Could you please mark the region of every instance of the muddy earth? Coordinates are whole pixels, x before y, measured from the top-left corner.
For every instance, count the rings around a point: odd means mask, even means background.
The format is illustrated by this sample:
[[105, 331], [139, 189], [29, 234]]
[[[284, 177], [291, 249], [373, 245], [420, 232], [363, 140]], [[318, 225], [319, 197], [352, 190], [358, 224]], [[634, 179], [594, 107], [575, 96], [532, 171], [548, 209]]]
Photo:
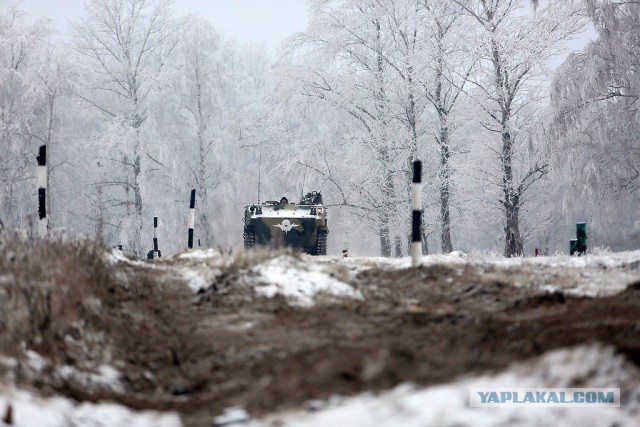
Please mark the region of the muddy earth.
[[[2, 262], [4, 304], [19, 308], [22, 303], [43, 314], [30, 316], [28, 331], [12, 329], [6, 314], [0, 330], [4, 355], [18, 358], [17, 366], [5, 367], [3, 374], [22, 386], [34, 387], [42, 393], [68, 396], [81, 401], [114, 401], [136, 409], [153, 409], [180, 413], [186, 426], [210, 426], [212, 418], [230, 406], [244, 407], [252, 418], [287, 408], [303, 407], [313, 400], [389, 389], [405, 381], [425, 386], [448, 382], [468, 374], [498, 372], [512, 363], [541, 355], [548, 350], [594, 342], [613, 346], [635, 364], [640, 364], [640, 262], [586, 267], [546, 264], [471, 262], [431, 262], [417, 268], [361, 260], [270, 254], [185, 258], [176, 257], [147, 262], [119, 258], [93, 247], [90, 257], [77, 249], [57, 249], [55, 260], [50, 249], [40, 249], [43, 265], [36, 269], [28, 259]], [[319, 263], [334, 278], [349, 285], [360, 293], [358, 299], [319, 294], [311, 306], [295, 305], [283, 296], [265, 297], [256, 293], [253, 266], [277, 256], [286, 256], [299, 263]], [[105, 363], [115, 367], [120, 374], [118, 388], [87, 382], [85, 375], [59, 375], [59, 366], [68, 366], [81, 373], [92, 372]], [[620, 280], [621, 292], [587, 297], [567, 291], [586, 278], [593, 283]], [[45, 282], [51, 286], [38, 294], [39, 300], [29, 301], [5, 279], [10, 277], [17, 288]], [[204, 273], [205, 280], [196, 289], [188, 284], [191, 268]], [[24, 357], [25, 352], [43, 357], [47, 366], [37, 368]]]

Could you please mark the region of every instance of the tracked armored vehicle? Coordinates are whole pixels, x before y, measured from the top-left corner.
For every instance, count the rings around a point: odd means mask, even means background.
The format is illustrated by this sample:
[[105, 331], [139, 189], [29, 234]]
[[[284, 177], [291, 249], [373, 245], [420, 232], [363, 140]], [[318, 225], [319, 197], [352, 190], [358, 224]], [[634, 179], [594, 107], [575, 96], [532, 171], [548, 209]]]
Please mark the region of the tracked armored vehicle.
[[251, 248], [257, 245], [271, 247], [292, 247], [312, 255], [326, 255], [328, 229], [326, 208], [323, 204], [321, 193], [315, 191], [309, 193], [301, 199], [300, 203], [291, 203], [284, 197], [279, 201], [270, 201], [245, 206], [244, 219], [244, 248]]

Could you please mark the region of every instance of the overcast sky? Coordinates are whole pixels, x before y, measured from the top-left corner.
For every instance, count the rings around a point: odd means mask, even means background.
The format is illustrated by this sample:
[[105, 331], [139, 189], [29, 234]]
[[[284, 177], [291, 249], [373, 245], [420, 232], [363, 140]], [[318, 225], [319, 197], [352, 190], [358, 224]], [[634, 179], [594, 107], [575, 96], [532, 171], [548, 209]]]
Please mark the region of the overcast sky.
[[[178, 15], [197, 14], [209, 20], [226, 38], [234, 38], [241, 43], [264, 42], [267, 48], [273, 49], [288, 36], [305, 29], [308, 21], [308, 8], [305, 0], [175, 0], [173, 4]], [[53, 20], [57, 29], [62, 32], [66, 31], [68, 20], [75, 20], [83, 15], [83, 0], [20, 0], [21, 8], [35, 18], [44, 16]], [[595, 38], [595, 31], [591, 28], [583, 35], [568, 43], [569, 50], [582, 50], [589, 40]], [[0, 13], [5, 13], [9, 6], [16, 3], [16, 0], [0, 0]], [[559, 58], [553, 63], [554, 67], [560, 64], [564, 58]], [[549, 0], [542, 0], [542, 6]]]
[[[259, 42], [264, 42], [268, 48], [273, 48], [288, 36], [305, 29], [308, 21], [307, 14], [307, 5], [305, 0], [175, 0], [172, 5], [178, 15], [198, 14], [212, 22], [219, 31], [228, 38], [236, 38], [240, 43]], [[21, 0], [21, 9], [28, 13], [34, 18], [47, 17], [53, 20], [57, 29], [63, 33], [66, 29], [68, 20], [77, 20], [83, 13], [83, 6], [84, 0]], [[4, 13], [17, 0], [0, 0], [0, 13]]]

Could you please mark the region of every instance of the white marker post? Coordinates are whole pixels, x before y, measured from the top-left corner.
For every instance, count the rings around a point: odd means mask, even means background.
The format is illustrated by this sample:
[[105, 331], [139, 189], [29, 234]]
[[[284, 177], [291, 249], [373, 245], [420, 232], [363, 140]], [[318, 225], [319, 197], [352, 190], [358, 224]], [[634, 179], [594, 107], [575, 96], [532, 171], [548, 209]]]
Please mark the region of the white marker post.
[[195, 224], [195, 200], [196, 190], [192, 188], [191, 192], [190, 201], [189, 221], [188, 240], [188, 249], [193, 249], [194, 226]]
[[421, 194], [422, 190], [421, 186], [422, 180], [422, 162], [418, 160], [413, 163], [413, 179], [411, 191], [412, 207], [412, 239], [411, 248], [412, 266], [418, 266], [422, 253], [422, 235], [421, 231], [422, 227], [422, 207]]
[[37, 174], [38, 196], [38, 202], [39, 224], [38, 231], [39, 237], [43, 238], [46, 237], [48, 228], [48, 222], [46, 208], [47, 169], [46, 162], [46, 145], [39, 146], [39, 153], [37, 157]]

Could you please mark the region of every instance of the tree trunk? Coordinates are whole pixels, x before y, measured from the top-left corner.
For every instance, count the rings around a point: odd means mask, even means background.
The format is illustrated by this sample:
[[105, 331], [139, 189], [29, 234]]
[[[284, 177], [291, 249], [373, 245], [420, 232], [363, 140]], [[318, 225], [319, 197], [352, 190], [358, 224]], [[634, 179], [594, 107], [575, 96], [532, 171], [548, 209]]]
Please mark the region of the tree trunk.
[[386, 115], [388, 109], [385, 103], [386, 98], [384, 82], [384, 56], [382, 51], [381, 26], [380, 22], [376, 19], [373, 23], [376, 31], [376, 62], [377, 66], [375, 76], [377, 84], [374, 94], [376, 117], [380, 138], [378, 151], [383, 165], [384, 181], [382, 185], [381, 191], [383, 199], [379, 207], [381, 211], [380, 224], [380, 229], [381, 255], [384, 257], [392, 257], [392, 244], [390, 234], [390, 222], [393, 212], [395, 196], [393, 178], [392, 172], [388, 169], [391, 165], [386, 131], [387, 126]]
[[46, 186], [47, 190], [46, 199], [47, 225], [48, 229], [54, 228], [56, 219], [53, 213], [53, 193], [51, 185], [51, 179], [53, 168], [51, 167], [53, 164], [52, 159], [55, 152], [52, 145], [53, 130], [54, 122], [53, 124], [56, 91], [48, 93], [48, 111], [49, 115], [46, 140], [47, 150], [47, 165]]
[[208, 211], [209, 202], [208, 197], [209, 180], [208, 173], [208, 167], [212, 165], [207, 161], [209, 149], [206, 139], [207, 125], [204, 108], [202, 101], [203, 96], [202, 79], [200, 72], [200, 64], [198, 51], [196, 51], [195, 63], [194, 68], [196, 91], [197, 114], [196, 119], [196, 133], [198, 145], [198, 164], [196, 180], [199, 188], [199, 192], [202, 201], [200, 211], [199, 222], [203, 239], [202, 246], [211, 248], [214, 244], [214, 234], [209, 220]]
[[213, 246], [214, 242], [214, 234], [211, 228], [211, 225], [207, 213], [201, 213], [199, 220], [199, 224], [201, 228], [203, 237], [202, 238], [202, 243], [198, 238], [198, 242], [202, 244], [200, 245], [205, 248], [209, 248]]
[[136, 130], [136, 146], [134, 150], [133, 180], [134, 194], [134, 222], [133, 253], [137, 256], [141, 256], [145, 253], [142, 248], [143, 207], [141, 188], [141, 166], [140, 141], [139, 126]]
[[100, 243], [104, 243], [104, 232], [105, 224], [103, 202], [103, 198], [102, 194], [103, 192], [102, 185], [98, 185], [97, 194], [97, 214], [95, 232], [95, 240]]
[[391, 253], [392, 247], [390, 238], [389, 233], [388, 223], [383, 221], [383, 225], [380, 228], [379, 234], [380, 242], [380, 253], [382, 257], [391, 258]]
[[[202, 247], [207, 248], [213, 247], [215, 243], [214, 235], [211, 223], [209, 217], [209, 210], [208, 191], [206, 185], [200, 185], [199, 190], [200, 198], [201, 202], [199, 210], [199, 216], [198, 221], [200, 228], [200, 233], [202, 236], [202, 242], [198, 238], [198, 242]], [[204, 179], [204, 175], [201, 177]]]
[[507, 212], [506, 217], [507, 224], [505, 228], [505, 256], [508, 257], [523, 256], [523, 244], [519, 229], [519, 206], [507, 206], [506, 211]]
[[443, 94], [443, 87], [445, 83], [444, 70], [444, 53], [443, 40], [445, 36], [444, 30], [438, 22], [438, 34], [437, 38], [438, 48], [435, 98], [435, 105], [437, 110], [439, 121], [439, 136], [436, 138], [440, 153], [440, 167], [439, 176], [441, 181], [440, 188], [440, 227], [441, 247], [442, 253], [449, 253], [453, 251], [453, 247], [451, 238], [450, 203], [451, 192], [450, 159], [451, 155], [449, 145], [449, 137], [448, 116], [451, 108], [446, 105], [446, 100], [447, 96]]
[[449, 133], [446, 124], [446, 116], [441, 116], [440, 151], [440, 161], [441, 159], [440, 172], [441, 183], [440, 188], [440, 203], [441, 237], [441, 248], [443, 253], [449, 253], [453, 251], [453, 247], [451, 237], [450, 204], [450, 168], [449, 163], [450, 159], [449, 142]]
[[519, 202], [520, 195], [514, 184], [512, 158], [513, 160], [513, 137], [510, 124], [515, 93], [511, 91], [508, 74], [504, 72], [502, 66], [503, 62], [496, 41], [491, 40], [494, 71], [495, 85], [498, 97], [497, 101], [501, 109], [500, 122], [502, 146], [501, 150], [502, 186], [504, 199], [502, 203], [505, 210], [505, 257], [522, 256], [523, 245], [519, 228]]
[[512, 137], [507, 125], [503, 125], [502, 140], [502, 163], [504, 206], [506, 216], [505, 221], [505, 257], [523, 256], [523, 245], [519, 227], [519, 221], [520, 195], [514, 187], [512, 171]]
[[401, 258], [403, 255], [402, 244], [402, 240], [400, 236], [396, 236], [394, 240], [395, 246], [395, 257], [397, 258]]
[[428, 237], [425, 231], [424, 232], [424, 227], [423, 225], [422, 238], [423, 247], [422, 251], [423, 255], [429, 255]]

